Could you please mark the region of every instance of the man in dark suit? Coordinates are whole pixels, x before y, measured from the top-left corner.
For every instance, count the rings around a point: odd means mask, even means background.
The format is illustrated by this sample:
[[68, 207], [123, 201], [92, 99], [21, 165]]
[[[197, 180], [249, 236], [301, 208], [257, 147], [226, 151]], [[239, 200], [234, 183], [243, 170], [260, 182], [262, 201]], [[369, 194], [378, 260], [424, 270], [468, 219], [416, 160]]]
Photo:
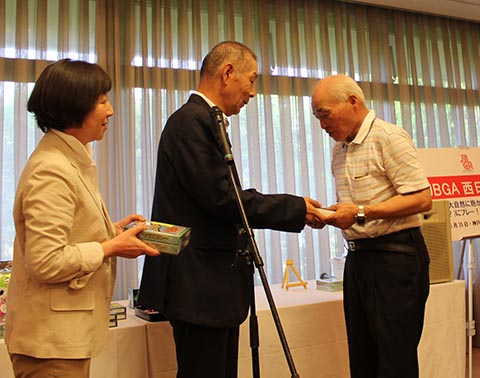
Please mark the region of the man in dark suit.
[[[217, 105], [226, 117], [238, 113], [255, 94], [254, 83], [258, 75], [256, 56], [247, 46], [236, 42], [223, 42], [213, 48], [202, 62], [199, 86], [186, 103], [169, 118], [161, 137], [158, 153], [156, 184], [151, 219], [191, 227], [190, 245], [177, 256], [162, 255], [158, 258], [146, 258], [139, 295], [139, 304], [160, 311], [173, 326], [179, 378], [237, 378], [238, 342], [239, 326], [246, 318], [249, 308], [253, 269], [243, 256], [237, 255], [241, 218], [222, 151], [217, 141], [210, 113], [212, 107]], [[322, 217], [315, 209], [321, 205], [315, 200], [286, 194], [264, 195], [253, 189], [241, 190], [241, 197], [250, 225], [255, 228], [266, 228], [299, 233], [306, 224], [323, 226]]]

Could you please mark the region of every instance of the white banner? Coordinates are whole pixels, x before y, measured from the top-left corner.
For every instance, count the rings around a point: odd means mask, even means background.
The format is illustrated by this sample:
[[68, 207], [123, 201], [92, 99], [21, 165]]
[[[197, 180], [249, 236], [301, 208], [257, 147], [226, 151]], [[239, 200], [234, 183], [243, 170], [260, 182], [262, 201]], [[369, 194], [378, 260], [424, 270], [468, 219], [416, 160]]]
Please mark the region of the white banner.
[[418, 149], [419, 158], [424, 168], [430, 184], [433, 200], [448, 200], [450, 213], [452, 236], [452, 240], [456, 241], [480, 235], [480, 148], [431, 148], [429, 149]]

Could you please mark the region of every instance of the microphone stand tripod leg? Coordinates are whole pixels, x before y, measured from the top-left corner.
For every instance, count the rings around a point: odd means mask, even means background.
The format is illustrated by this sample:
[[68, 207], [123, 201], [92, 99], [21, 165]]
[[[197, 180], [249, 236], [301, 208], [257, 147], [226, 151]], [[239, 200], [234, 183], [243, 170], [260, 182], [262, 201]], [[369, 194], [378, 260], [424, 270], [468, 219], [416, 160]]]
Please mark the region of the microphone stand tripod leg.
[[250, 309], [249, 328], [250, 344], [252, 359], [252, 373], [253, 378], [260, 378], [259, 348], [259, 338], [258, 319], [256, 313], [255, 295], [254, 278], [254, 271], [252, 268], [251, 283], [251, 300]]

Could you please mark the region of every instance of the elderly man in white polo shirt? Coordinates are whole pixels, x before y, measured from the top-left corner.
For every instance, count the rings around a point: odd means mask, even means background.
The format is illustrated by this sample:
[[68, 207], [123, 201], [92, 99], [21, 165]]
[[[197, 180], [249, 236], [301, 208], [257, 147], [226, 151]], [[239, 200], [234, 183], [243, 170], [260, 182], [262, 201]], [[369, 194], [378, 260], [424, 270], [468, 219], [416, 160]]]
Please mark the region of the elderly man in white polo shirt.
[[391, 124], [377, 118], [374, 111], [367, 109], [363, 92], [358, 84], [347, 75], [333, 75], [319, 81], [312, 94], [312, 109], [323, 130], [337, 142], [333, 149], [332, 170], [335, 180], [338, 203], [329, 208], [336, 211], [325, 221], [331, 225], [341, 228], [348, 247], [344, 276], [344, 308], [348, 340], [351, 377], [356, 378], [418, 377], [418, 365], [417, 350], [423, 327], [425, 305], [429, 291], [429, 256], [420, 228], [421, 221], [419, 213], [430, 210], [432, 205], [429, 183], [419, 162], [414, 144], [407, 132], [397, 125]]

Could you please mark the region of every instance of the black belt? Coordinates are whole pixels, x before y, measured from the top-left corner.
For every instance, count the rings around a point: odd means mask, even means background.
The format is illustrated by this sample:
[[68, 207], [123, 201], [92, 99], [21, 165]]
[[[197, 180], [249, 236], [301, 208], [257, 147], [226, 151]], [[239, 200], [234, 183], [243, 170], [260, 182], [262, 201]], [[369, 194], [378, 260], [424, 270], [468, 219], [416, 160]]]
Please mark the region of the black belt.
[[374, 238], [366, 238], [347, 241], [347, 245], [349, 252], [396, 252], [416, 255], [417, 249], [411, 245], [420, 240], [416, 238], [421, 236], [421, 232], [419, 227], [404, 230]]

